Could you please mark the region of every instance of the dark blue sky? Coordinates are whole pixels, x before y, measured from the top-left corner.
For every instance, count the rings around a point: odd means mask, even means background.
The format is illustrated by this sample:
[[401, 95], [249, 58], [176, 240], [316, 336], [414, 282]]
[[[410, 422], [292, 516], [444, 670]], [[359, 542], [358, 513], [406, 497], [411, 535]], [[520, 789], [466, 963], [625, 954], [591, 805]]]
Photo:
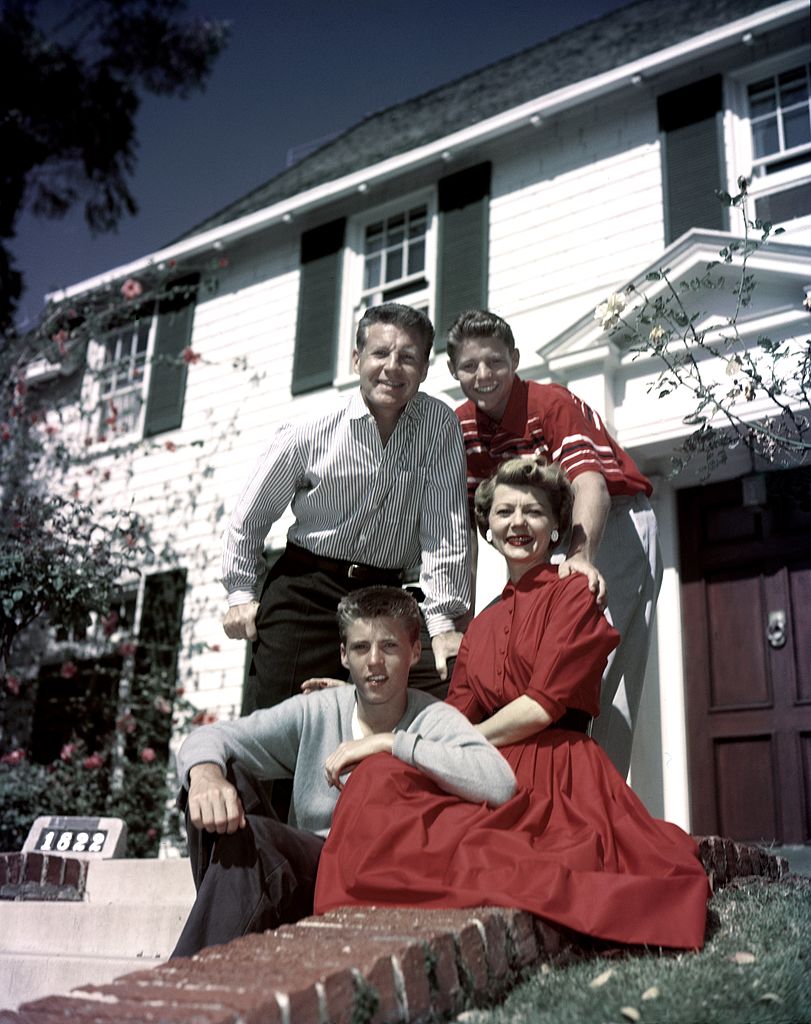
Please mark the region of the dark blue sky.
[[190, 10], [232, 22], [231, 43], [219, 59], [207, 90], [186, 100], [145, 97], [138, 117], [139, 161], [132, 188], [141, 212], [123, 221], [117, 233], [92, 237], [78, 211], [57, 222], [22, 215], [13, 248], [27, 283], [20, 309], [20, 320], [37, 317], [44, 293], [76, 282], [153, 251], [283, 169], [289, 150], [347, 128], [369, 113], [412, 97], [627, 4], [625, 0], [292, 0], [190, 0]]

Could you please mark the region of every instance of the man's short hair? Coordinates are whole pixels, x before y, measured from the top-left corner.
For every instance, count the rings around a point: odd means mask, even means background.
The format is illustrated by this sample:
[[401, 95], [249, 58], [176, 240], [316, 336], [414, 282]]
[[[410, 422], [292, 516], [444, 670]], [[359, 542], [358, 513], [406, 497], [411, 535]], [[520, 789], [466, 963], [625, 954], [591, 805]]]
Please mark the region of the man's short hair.
[[421, 617], [416, 600], [406, 591], [400, 588], [387, 586], [371, 586], [348, 593], [339, 602], [336, 615], [341, 642], [346, 642], [350, 626], [358, 619], [370, 620], [380, 618], [388, 618], [401, 621], [412, 643], [419, 639], [421, 626]]
[[560, 533], [564, 534], [569, 528], [573, 503], [573, 490], [565, 471], [557, 464], [547, 464], [544, 458], [517, 457], [501, 463], [493, 475], [478, 485], [474, 497], [474, 506], [476, 522], [482, 536], [486, 535], [489, 517], [496, 488], [499, 484], [516, 487], [526, 487], [545, 493], [556, 519]]
[[415, 336], [423, 346], [426, 363], [430, 356], [435, 333], [433, 324], [426, 314], [420, 310], [398, 303], [385, 303], [366, 310], [358, 325], [356, 336], [356, 347], [358, 352], [362, 351], [365, 345], [370, 327], [377, 323], [391, 324]]
[[516, 349], [514, 336], [508, 323], [501, 317], [487, 310], [468, 310], [459, 314], [448, 329], [447, 353], [451, 364], [455, 366], [461, 346], [466, 339], [487, 339], [494, 338], [503, 342], [510, 354]]

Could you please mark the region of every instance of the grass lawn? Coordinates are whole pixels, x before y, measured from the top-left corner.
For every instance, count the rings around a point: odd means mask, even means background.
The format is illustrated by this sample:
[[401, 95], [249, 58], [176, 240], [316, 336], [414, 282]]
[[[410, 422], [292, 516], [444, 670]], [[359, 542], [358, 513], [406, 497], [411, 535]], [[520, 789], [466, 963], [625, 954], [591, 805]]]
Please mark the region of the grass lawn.
[[494, 1009], [466, 1011], [456, 1019], [467, 1024], [628, 1024], [636, 1021], [651, 1024], [811, 1024], [811, 879], [792, 876], [780, 883], [749, 879], [728, 886], [711, 899], [707, 942], [699, 954], [613, 951], [552, 966], [544, 965], [512, 991], [504, 1003]]

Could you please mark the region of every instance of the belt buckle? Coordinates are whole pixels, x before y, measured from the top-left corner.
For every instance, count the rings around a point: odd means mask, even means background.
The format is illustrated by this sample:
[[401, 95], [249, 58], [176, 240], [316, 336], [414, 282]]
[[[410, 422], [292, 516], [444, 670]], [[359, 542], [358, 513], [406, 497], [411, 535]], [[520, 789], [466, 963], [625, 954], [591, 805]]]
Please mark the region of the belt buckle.
[[362, 566], [357, 563], [353, 563], [349, 565], [347, 572], [347, 577], [351, 579], [358, 578], [362, 578], [363, 576]]

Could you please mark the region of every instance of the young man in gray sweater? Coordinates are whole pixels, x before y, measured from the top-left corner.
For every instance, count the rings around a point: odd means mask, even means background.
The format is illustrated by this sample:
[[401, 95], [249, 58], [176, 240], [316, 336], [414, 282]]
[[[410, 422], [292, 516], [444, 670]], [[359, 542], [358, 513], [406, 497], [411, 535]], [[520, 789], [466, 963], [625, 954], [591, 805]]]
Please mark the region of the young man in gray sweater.
[[[497, 806], [513, 796], [516, 782], [507, 762], [458, 711], [423, 692], [408, 689], [408, 672], [420, 657], [418, 605], [403, 589], [371, 586], [344, 596], [338, 607], [341, 659], [355, 685], [335, 687], [297, 696], [238, 720], [200, 727], [187, 738], [178, 755], [178, 768], [186, 798], [189, 849], [198, 896], [172, 956], [191, 955], [199, 949], [297, 920], [311, 913], [318, 860], [346, 774], [368, 756], [386, 752], [425, 772], [442, 789], [467, 800]], [[289, 825], [275, 818], [262, 782], [284, 778], [294, 780]]]

